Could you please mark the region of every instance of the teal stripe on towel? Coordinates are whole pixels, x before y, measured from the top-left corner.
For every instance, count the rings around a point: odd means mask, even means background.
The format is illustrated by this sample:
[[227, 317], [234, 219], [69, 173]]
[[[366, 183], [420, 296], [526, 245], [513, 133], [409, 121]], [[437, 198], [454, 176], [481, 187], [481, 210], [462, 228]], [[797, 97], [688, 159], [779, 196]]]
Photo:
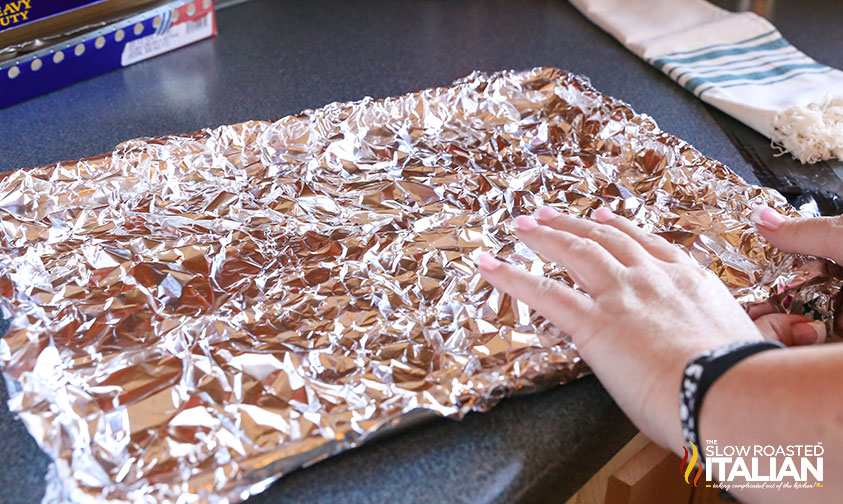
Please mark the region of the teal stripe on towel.
[[741, 82], [719, 86], [713, 84], [700, 90], [700, 92], [696, 95], [701, 98], [704, 93], [716, 88], [721, 89], [742, 86], [766, 86], [783, 82], [798, 76], [809, 74], [822, 74], [833, 70], [833, 68], [819, 65], [824, 68], [818, 71], [810, 70], [806, 70], [789, 75], [782, 78], [760, 83], [756, 82]]
[[703, 50], [707, 50], [722, 47], [731, 47], [750, 42], [767, 36], [776, 32], [776, 30], [774, 29], [770, 31], [750, 38], [735, 42], [715, 44], [691, 50], [679, 51], [663, 55], [662, 57], [669, 57], [694, 53]]
[[683, 84], [683, 87], [696, 94], [697, 88], [702, 85], [739, 80], [760, 80], [779, 75], [783, 75], [793, 70], [811, 68], [824, 68], [825, 66], [815, 62], [811, 63], [786, 65], [775, 67], [771, 69], [743, 74], [730, 74], [711, 77], [695, 77], [690, 79]]
[[766, 54], [751, 54], [745, 58], [733, 59], [726, 62], [716, 63], [698, 64], [694, 65], [694, 69], [712, 69], [716, 70], [722, 68], [746, 62], [752, 62], [758, 59], [772, 55], [777, 56], [786, 56], [791, 57], [795, 55], [799, 55], [804, 56], [804, 54], [794, 47], [790, 47], [788, 50], [779, 52], [773, 52]]
[[759, 51], [775, 49], [786, 47], [791, 47], [789, 43], [781, 37], [772, 41], [762, 43], [750, 46], [710, 51], [694, 56], [682, 58], [656, 58], [652, 63], [662, 71], [667, 64], [686, 64], [718, 58], [725, 56], [738, 55]]
[[[721, 71], [727, 69], [732, 71], [745, 70], [756, 68], [761, 68], [765, 65], [769, 65], [795, 59], [810, 59], [805, 55], [800, 53], [794, 49], [794, 52], [789, 53], [785, 56], [775, 59], [764, 61], [754, 61], [755, 57], [749, 59], [750, 64], [739, 67], [731, 67], [736, 62], [730, 62], [725, 64], [721, 67], [708, 67], [704, 70], [701, 70], [697, 67], [685, 67], [683, 71], [673, 78], [677, 82], [683, 77], [690, 73], [701, 75], [705, 75]], [[742, 60], [740, 63], [746, 62], [748, 60]], [[676, 67], [678, 69], [683, 67]]]

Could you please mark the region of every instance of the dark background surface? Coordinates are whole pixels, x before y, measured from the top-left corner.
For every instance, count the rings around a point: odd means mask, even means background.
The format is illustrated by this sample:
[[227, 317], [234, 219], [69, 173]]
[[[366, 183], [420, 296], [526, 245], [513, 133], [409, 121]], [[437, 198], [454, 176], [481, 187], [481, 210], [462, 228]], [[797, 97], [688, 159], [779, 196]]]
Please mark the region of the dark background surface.
[[[0, 171], [99, 154], [130, 138], [184, 132], [251, 119], [272, 119], [331, 102], [390, 96], [450, 82], [477, 69], [486, 71], [537, 66], [554, 66], [589, 76], [595, 87], [654, 117], [662, 128], [695, 145], [702, 153], [724, 162], [749, 181], [757, 182], [758, 163], [745, 145], [764, 151], [764, 138], [709, 109], [656, 70], [633, 56], [564, 1], [464, 1], [283, 2], [269, 0], [241, 3], [218, 12], [219, 36], [0, 111]], [[575, 383], [531, 396], [508, 399], [487, 414], [471, 414], [462, 422], [440, 420], [339, 456], [288, 476], [249, 502], [563, 502], [636, 432], [593, 376]], [[843, 11], [835, 0], [777, 2], [772, 20], [793, 44], [822, 63], [843, 68]], [[0, 503], [40, 503], [47, 461], [23, 427], [6, 409], [6, 389], [0, 384]], [[793, 166], [793, 171], [828, 176], [829, 165], [807, 169]], [[775, 186], [784, 179], [763, 174], [763, 182]], [[787, 170], [793, 164], [786, 158], [778, 158]], [[798, 192], [801, 178], [792, 184]]]

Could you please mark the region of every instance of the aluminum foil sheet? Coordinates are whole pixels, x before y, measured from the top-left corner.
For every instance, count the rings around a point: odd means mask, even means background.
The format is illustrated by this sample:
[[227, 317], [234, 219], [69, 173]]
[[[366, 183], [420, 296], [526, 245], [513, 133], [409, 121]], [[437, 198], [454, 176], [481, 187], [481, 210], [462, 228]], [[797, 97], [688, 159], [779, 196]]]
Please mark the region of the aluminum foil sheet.
[[45, 500], [81, 502], [237, 502], [262, 489], [283, 474], [430, 415], [459, 417], [471, 410], [486, 410], [505, 395], [571, 380], [587, 372], [569, 339], [522, 304], [492, 289], [480, 276], [472, 260], [483, 250], [570, 284], [564, 270], [534, 254], [513, 237], [511, 219], [545, 204], [581, 216], [604, 204], [687, 249], [702, 266], [718, 274], [742, 303], [773, 301], [779, 307], [830, 321], [841, 282], [805, 266], [805, 259], [773, 250], [757, 235], [748, 219], [752, 205], [769, 204], [796, 215], [777, 192], [752, 186], [684, 142], [659, 130], [653, 120], [594, 90], [586, 79], [548, 67], [523, 72], [475, 73], [448, 86], [385, 99], [332, 104], [273, 122], [252, 121], [184, 135], [124, 142], [108, 155], [14, 172], [0, 180], [0, 290], [4, 315], [12, 324], [0, 344], [0, 362], [11, 397], [9, 404], [54, 463]]

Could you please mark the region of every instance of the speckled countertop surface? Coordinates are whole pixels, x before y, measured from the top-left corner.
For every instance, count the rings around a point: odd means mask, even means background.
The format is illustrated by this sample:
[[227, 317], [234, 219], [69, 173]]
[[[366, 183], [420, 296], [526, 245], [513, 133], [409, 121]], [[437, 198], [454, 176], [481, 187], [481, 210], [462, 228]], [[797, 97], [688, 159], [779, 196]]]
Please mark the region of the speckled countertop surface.
[[[554, 66], [589, 76], [595, 87], [654, 117], [662, 128], [690, 142], [707, 155], [723, 161], [748, 180], [757, 182], [752, 170], [718, 125], [707, 108], [658, 72], [630, 54], [563, 1], [459, 1], [286, 2], [254, 0], [218, 11], [219, 36], [0, 111], [0, 171], [99, 154], [130, 138], [183, 132], [251, 119], [271, 119], [330, 102], [393, 95], [447, 83], [474, 70]], [[283, 478], [249, 503], [426, 502], [563, 502], [636, 433], [633, 427], [593, 376], [575, 383], [532, 395], [505, 400], [489, 413], [468, 415], [463, 421], [438, 420], [338, 456]], [[0, 504], [40, 503], [47, 461], [20, 423], [7, 411], [5, 386], [0, 383]], [[773, 20], [790, 42], [821, 62], [843, 68], [842, 13], [834, 0], [778, 2]]]

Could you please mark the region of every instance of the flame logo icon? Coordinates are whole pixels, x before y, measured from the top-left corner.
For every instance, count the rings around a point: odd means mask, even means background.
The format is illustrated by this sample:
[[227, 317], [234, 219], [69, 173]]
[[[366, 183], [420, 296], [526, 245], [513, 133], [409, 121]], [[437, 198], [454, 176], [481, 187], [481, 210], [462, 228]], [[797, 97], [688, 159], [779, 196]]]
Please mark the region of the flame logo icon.
[[691, 484], [689, 477], [695, 466], [699, 466], [693, 481], [694, 488], [697, 484], [701, 476], [703, 469], [703, 465], [701, 461], [699, 461], [699, 453], [695, 443], [690, 443], [692, 450], [690, 461], [688, 460], [689, 456], [689, 451], [687, 447], [683, 447], [684, 452], [684, 456], [680, 464], [680, 473], [684, 473], [684, 478], [686, 483]]

